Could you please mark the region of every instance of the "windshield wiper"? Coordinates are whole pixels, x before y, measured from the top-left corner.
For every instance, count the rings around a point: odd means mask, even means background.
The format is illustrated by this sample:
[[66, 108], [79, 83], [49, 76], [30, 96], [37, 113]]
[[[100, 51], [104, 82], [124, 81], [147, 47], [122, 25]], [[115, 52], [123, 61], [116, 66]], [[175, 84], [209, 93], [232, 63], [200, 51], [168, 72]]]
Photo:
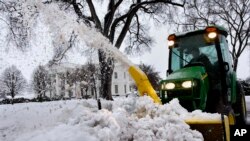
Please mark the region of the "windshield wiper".
[[189, 62], [183, 58], [179, 55], [177, 54], [173, 51], [172, 50], [173, 54], [174, 54], [178, 57], [180, 58], [188, 64]]

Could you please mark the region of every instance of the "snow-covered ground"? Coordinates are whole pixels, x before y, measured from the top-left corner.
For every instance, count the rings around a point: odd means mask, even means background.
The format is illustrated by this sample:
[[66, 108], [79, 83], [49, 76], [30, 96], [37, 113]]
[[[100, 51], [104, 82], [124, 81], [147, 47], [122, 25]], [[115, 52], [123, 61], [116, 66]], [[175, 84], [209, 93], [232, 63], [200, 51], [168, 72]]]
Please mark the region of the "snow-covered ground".
[[250, 125], [250, 96], [245, 96], [246, 102], [247, 116], [247, 124]]
[[197, 111], [190, 113], [180, 106], [177, 99], [172, 100], [170, 103], [163, 105], [154, 104], [150, 98], [145, 96], [146, 97], [139, 97], [117, 98], [113, 101], [108, 101], [102, 100], [102, 110], [98, 110], [97, 102], [93, 99], [85, 100], [79, 100], [61, 101], [37, 103], [28, 103], [9, 105], [0, 105], [0, 141], [58, 141], [62, 140], [67, 141], [124, 141], [132, 140], [139, 141], [156, 141], [176, 140], [174, 141], [190, 140], [194, 141], [203, 140], [202, 136], [198, 131], [192, 130], [189, 127], [184, 121], [184, 119], [197, 116], [205, 118], [220, 118], [221, 115], [204, 113]]

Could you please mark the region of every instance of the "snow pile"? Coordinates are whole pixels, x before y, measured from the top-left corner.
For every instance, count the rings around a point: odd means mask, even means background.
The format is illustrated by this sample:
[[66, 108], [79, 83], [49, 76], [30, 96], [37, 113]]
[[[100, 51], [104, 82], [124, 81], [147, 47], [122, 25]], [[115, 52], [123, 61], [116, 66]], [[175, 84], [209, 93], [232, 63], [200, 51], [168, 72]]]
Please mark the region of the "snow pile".
[[134, 140], [142, 141], [147, 140], [163, 140], [161, 141], [170, 140], [202, 140], [202, 136], [199, 132], [191, 130], [188, 125], [184, 121], [184, 120], [180, 118], [180, 115], [188, 113], [185, 109], [180, 106], [177, 99], [173, 100], [169, 104], [165, 105], [158, 105], [154, 104], [150, 98], [146, 97], [141, 97], [138, 101], [134, 101], [134, 104], [131, 105], [125, 104], [118, 105], [118, 107], [123, 107], [122, 109], [118, 109], [114, 110], [114, 113], [120, 113], [115, 110], [121, 111], [126, 110], [126, 112], [119, 115], [117, 119], [122, 118], [124, 114], [128, 114], [130, 119], [133, 119], [127, 123], [127, 121], [123, 119], [118, 121], [123, 125], [128, 128], [122, 128], [126, 134], [122, 135], [121, 139], [124, 140], [131, 139], [127, 136], [133, 137]]
[[[148, 97], [131, 97], [127, 98], [118, 98], [114, 101], [108, 101], [102, 100], [102, 110], [98, 110], [96, 100], [77, 100], [37, 103], [32, 103], [9, 105], [1, 105], [0, 108], [0, 141], [56, 141], [60, 140], [75, 141], [80, 141], [84, 140], [93, 141], [122, 141], [133, 140], [137, 141], [166, 140], [190, 140], [194, 141], [203, 140], [202, 136], [199, 132], [190, 129], [183, 119], [190, 117], [200, 116], [206, 118], [212, 118], [211, 114], [204, 113], [197, 111], [190, 113], [185, 109], [180, 106], [177, 99], [172, 100], [170, 103], [163, 105], [154, 104], [152, 100]], [[213, 114], [213, 117], [219, 118], [220, 114]]]

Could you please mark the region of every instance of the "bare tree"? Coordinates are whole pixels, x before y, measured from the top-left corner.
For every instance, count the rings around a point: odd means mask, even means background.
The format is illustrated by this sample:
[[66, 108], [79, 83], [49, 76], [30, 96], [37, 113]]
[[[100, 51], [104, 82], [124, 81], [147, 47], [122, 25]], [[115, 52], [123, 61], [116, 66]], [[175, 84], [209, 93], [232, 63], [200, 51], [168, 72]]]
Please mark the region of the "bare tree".
[[45, 92], [49, 90], [51, 85], [50, 84], [50, 80], [48, 71], [46, 70], [44, 66], [39, 65], [35, 71], [34, 71], [33, 75], [33, 79], [32, 84], [33, 88], [35, 91], [40, 101], [41, 100], [45, 97]]
[[88, 62], [88, 63], [84, 65], [79, 68], [75, 68], [77, 69], [71, 72], [68, 72], [66, 73], [67, 77], [67, 82], [71, 87], [74, 84], [79, 83], [80, 85], [81, 92], [81, 96], [84, 97], [83, 93], [84, 94], [85, 93], [87, 97], [87, 93], [90, 89], [92, 96], [96, 96], [97, 99], [97, 93], [96, 82], [99, 76], [99, 71], [95, 64]]
[[88, 89], [88, 85], [87, 82], [89, 78], [88, 76], [87, 69], [83, 66], [79, 67], [81, 68], [75, 68], [77, 69], [72, 72], [69, 72], [68, 75], [68, 82], [70, 85], [75, 84], [75, 87], [78, 83], [80, 87], [80, 89], [81, 97], [84, 98], [84, 96], [85, 98], [84, 93], [87, 94]]
[[[78, 70], [77, 75], [77, 80], [80, 84], [81, 94], [82, 98], [86, 98], [87, 97], [88, 87], [88, 82], [87, 82], [89, 78], [87, 69], [83, 66]], [[84, 95], [85, 92], [85, 97]]]
[[228, 29], [229, 37], [229, 42], [232, 48], [231, 51], [232, 59], [233, 57], [234, 70], [237, 71], [238, 59], [242, 53], [246, 48], [249, 41], [250, 35], [250, 0], [223, 0], [225, 1], [217, 0], [195, 0], [189, 2], [186, 6], [184, 12], [184, 19], [179, 19], [175, 17], [173, 18], [173, 22], [178, 25], [182, 27], [182, 30], [192, 30], [209, 25], [214, 24], [222, 24]]
[[70, 34], [70, 38], [69, 41], [67, 41], [60, 43], [54, 43], [55, 48], [54, 49], [54, 54], [52, 59], [48, 64], [50, 68], [53, 65], [60, 63], [61, 60], [66, 57], [66, 55], [67, 51], [71, 49], [74, 45], [76, 41], [77, 36], [74, 32], [74, 31]]
[[96, 67], [96, 65], [90, 62], [88, 62], [86, 66], [87, 71], [88, 75], [88, 80], [87, 80], [89, 87], [90, 85], [91, 90], [91, 94], [97, 99], [97, 90], [96, 85], [97, 85], [96, 83], [98, 82], [96, 82], [99, 77], [100, 76], [98, 67]]
[[1, 79], [0, 80], [0, 98], [4, 98], [5, 100], [6, 96], [6, 92], [5, 92], [3, 83]]
[[215, 0], [215, 4], [221, 9], [219, 11], [215, 11], [212, 13], [216, 14], [226, 23], [229, 30], [230, 40], [232, 47], [231, 55], [232, 55], [234, 63], [234, 69], [236, 72], [238, 64], [238, 59], [247, 46], [248, 41], [249, 43], [250, 33], [250, 0], [238, 0], [232, 1], [234, 0], [228, 0], [228, 3], [226, 4], [218, 0]]
[[[148, 33], [149, 27], [146, 25], [150, 23], [145, 21], [145, 17], [151, 17], [152, 20], [158, 21], [167, 17], [168, 15], [167, 11], [169, 6], [174, 6], [183, 7], [185, 3], [185, 0], [178, 1], [168, 0], [133, 0], [129, 1], [119, 0], [109, 0], [107, 10], [102, 20], [98, 14], [94, 1], [90, 0], [83, 1], [77, 0], [58, 0], [62, 2], [62, 6], [66, 9], [70, 8], [72, 6], [74, 11], [78, 15], [79, 19], [89, 26], [94, 27], [113, 44], [119, 50], [126, 36], [128, 40], [126, 50], [126, 51], [130, 53], [134, 51], [141, 51], [146, 48], [149, 49], [152, 42], [152, 40]], [[101, 96], [106, 99], [112, 100], [111, 90], [111, 86], [112, 76], [114, 65], [114, 59], [106, 54], [103, 50], [99, 49], [98, 52], [101, 76]], [[54, 2], [51, 0], [44, 3], [49, 3]]]
[[140, 64], [139, 67], [144, 73], [145, 71], [146, 76], [147, 75], [150, 82], [155, 90], [159, 90], [160, 86], [159, 88], [159, 83], [161, 79], [161, 76], [160, 78], [159, 72], [156, 72], [153, 66], [144, 64]]
[[26, 87], [27, 83], [22, 74], [20, 70], [18, 70], [14, 65], [10, 67], [5, 69], [2, 75], [2, 80], [1, 78], [3, 88], [6, 93], [12, 97], [12, 99], [22, 91]]
[[3, 24], [8, 27], [7, 40], [7, 47], [9, 43], [24, 51], [29, 45], [29, 36], [30, 32], [29, 28], [33, 23], [34, 22], [33, 18], [37, 16], [37, 10], [35, 6], [27, 5], [22, 0], [8, 1], [0, 0], [0, 13], [1, 11], [0, 18], [0, 23]]
[[246, 82], [250, 84], [250, 78], [249, 76], [246, 80]]

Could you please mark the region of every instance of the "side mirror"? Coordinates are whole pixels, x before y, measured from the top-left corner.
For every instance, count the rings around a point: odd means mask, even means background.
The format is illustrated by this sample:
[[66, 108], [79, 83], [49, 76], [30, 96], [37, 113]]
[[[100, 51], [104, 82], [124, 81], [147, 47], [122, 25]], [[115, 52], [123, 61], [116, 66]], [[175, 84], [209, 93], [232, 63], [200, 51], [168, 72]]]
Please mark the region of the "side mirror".
[[229, 64], [226, 62], [224, 62], [223, 65], [225, 72], [228, 72], [229, 70]]

